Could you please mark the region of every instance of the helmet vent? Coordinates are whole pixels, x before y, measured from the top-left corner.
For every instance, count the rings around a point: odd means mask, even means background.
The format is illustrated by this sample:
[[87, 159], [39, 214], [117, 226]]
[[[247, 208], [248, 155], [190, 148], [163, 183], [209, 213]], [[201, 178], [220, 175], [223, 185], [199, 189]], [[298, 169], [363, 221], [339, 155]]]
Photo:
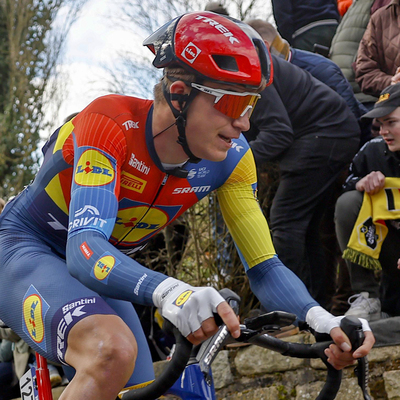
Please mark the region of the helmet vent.
[[221, 55], [212, 55], [212, 57], [215, 62], [220, 69], [228, 71], [237, 72], [239, 71], [239, 69], [235, 58], [231, 56]]

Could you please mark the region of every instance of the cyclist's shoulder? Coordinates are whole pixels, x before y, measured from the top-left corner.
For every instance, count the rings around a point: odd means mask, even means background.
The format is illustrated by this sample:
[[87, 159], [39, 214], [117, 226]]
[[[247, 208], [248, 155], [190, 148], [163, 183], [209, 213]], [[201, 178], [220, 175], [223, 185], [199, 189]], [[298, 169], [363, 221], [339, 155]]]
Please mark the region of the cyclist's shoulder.
[[136, 97], [114, 94], [111, 94], [99, 97], [94, 100], [84, 109], [77, 115], [77, 120], [81, 119], [87, 116], [92, 116], [96, 114], [116, 121], [123, 120], [132, 116], [136, 116], [139, 117], [143, 115], [147, 115], [153, 103], [152, 100], [141, 99]]

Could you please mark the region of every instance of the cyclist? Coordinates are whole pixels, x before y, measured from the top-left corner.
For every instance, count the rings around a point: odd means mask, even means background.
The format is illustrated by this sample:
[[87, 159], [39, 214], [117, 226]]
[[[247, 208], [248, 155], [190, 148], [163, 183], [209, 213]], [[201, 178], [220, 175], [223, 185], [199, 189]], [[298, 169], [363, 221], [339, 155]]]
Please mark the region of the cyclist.
[[[249, 128], [249, 116], [261, 91], [272, 79], [271, 63], [263, 41], [253, 29], [240, 22], [209, 12], [195, 12], [176, 17], [143, 42], [156, 55], [153, 64], [158, 68], [164, 68], [164, 77], [156, 86], [154, 102], [126, 96], [110, 95], [97, 99], [53, 134], [43, 148], [44, 160], [35, 180], [5, 207], [0, 219], [0, 318], [35, 349], [50, 359], [73, 367], [76, 372], [61, 399], [114, 399], [123, 385], [135, 385], [153, 379], [152, 363], [146, 342], [131, 303], [154, 305], [193, 343], [198, 343], [217, 332], [212, 313], [218, 312], [234, 337], [239, 335], [238, 321], [232, 310], [215, 289], [193, 287], [179, 280], [150, 270], [131, 259], [129, 255], [141, 249], [152, 236], [213, 190], [217, 190], [224, 217], [242, 257], [252, 288], [267, 309], [279, 309], [295, 313], [318, 331], [330, 333], [336, 344], [326, 351], [336, 369], [353, 363], [355, 356], [367, 355], [375, 340], [365, 322], [366, 338], [363, 346], [352, 356], [348, 340], [338, 326], [340, 318], [332, 316], [312, 299], [301, 282], [279, 260], [275, 254], [268, 227], [255, 198], [256, 174], [252, 153], [241, 133]], [[136, 369], [134, 359], [141, 361]]]

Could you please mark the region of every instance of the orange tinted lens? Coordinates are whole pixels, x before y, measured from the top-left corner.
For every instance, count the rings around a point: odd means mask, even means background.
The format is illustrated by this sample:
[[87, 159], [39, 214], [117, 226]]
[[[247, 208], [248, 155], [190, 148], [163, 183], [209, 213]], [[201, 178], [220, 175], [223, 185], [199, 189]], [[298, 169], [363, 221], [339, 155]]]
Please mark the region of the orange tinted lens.
[[243, 115], [246, 111], [250, 110], [250, 115], [259, 97], [258, 95], [252, 95], [240, 96], [236, 95], [224, 94], [217, 103], [214, 104], [214, 106], [217, 110], [230, 117], [236, 119]]

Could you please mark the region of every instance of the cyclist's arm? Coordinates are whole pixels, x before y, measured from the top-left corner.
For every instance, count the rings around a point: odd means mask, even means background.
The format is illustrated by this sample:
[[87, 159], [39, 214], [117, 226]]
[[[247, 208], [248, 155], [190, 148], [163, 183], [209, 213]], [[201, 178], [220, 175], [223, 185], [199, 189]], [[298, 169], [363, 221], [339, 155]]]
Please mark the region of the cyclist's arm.
[[118, 198], [120, 187], [120, 171], [126, 157], [126, 141], [125, 136], [121, 128], [116, 122], [102, 114], [90, 114], [79, 121], [73, 132], [74, 158], [74, 174], [71, 187], [71, 199], [69, 205], [69, 229], [66, 252], [66, 260], [69, 272], [86, 286], [100, 294], [116, 298], [139, 303], [152, 305], [152, 294], [156, 286], [167, 278], [165, 275], [149, 270], [123, 254], [108, 241], [113, 231], [118, 210]]
[[153, 305], [152, 295], [156, 287], [168, 277], [164, 275], [148, 269], [122, 253], [109, 243], [104, 234], [93, 230], [84, 230], [69, 238], [67, 245], [67, 265], [71, 274], [86, 286], [98, 293], [105, 296], [124, 300], [140, 304], [149, 305]]
[[256, 178], [255, 166], [251, 151], [248, 151], [240, 161], [224, 185], [218, 189], [218, 197], [222, 213], [225, 221], [234, 240], [249, 279], [252, 290], [260, 301], [268, 311], [279, 310], [295, 313], [300, 319], [305, 320], [306, 313], [312, 307], [318, 305], [312, 298], [301, 280], [281, 262], [275, 253], [266, 219], [263, 215], [255, 196]]
[[[238, 165], [241, 173], [234, 172], [225, 184], [218, 191], [218, 197], [222, 212], [245, 268], [253, 292], [268, 311], [280, 310], [295, 313], [300, 320], [307, 321], [312, 328], [321, 333], [331, 333], [335, 344], [326, 352], [330, 362], [335, 368], [340, 369], [353, 363], [355, 357], [350, 352], [350, 342], [339, 327], [341, 317], [335, 317], [320, 306], [311, 296], [303, 283], [293, 272], [283, 265], [275, 253], [267, 223], [257, 202], [254, 194], [255, 178], [251, 166], [252, 158], [248, 153]], [[366, 321], [363, 326], [365, 333], [365, 341], [356, 354], [359, 357], [368, 354], [374, 342], [374, 338]], [[243, 180], [243, 171], [248, 171], [247, 177]]]

